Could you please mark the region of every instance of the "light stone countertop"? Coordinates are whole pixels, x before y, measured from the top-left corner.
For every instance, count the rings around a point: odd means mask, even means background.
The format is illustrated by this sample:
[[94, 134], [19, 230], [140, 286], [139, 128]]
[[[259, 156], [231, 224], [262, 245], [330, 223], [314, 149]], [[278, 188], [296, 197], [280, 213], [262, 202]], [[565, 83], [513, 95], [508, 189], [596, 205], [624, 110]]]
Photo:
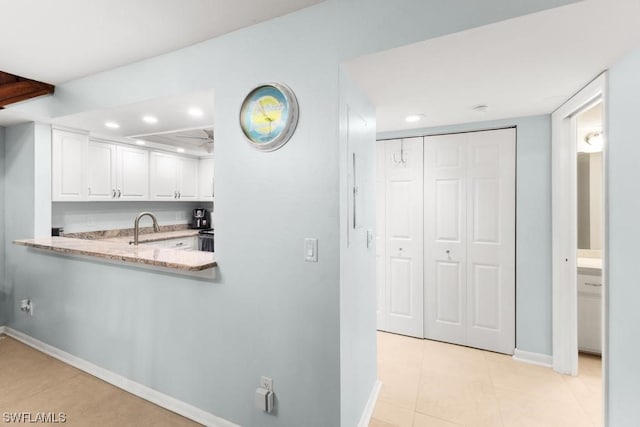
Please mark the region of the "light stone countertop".
[[[166, 248], [160, 248], [148, 245], [139, 246], [129, 245], [128, 240], [116, 239], [90, 240], [64, 237], [41, 237], [41, 238], [17, 240], [13, 242], [15, 244], [59, 253], [102, 258], [129, 263], [135, 263], [193, 272], [206, 270], [218, 266], [213, 252], [190, 251]], [[197, 234], [197, 230], [182, 230], [194, 232]], [[174, 238], [185, 237], [184, 235], [179, 235]], [[159, 234], [170, 234], [168, 233], [156, 233]]]
[[[139, 243], [146, 243], [188, 237], [198, 236], [200, 230], [194, 229], [186, 229], [180, 230], [163, 232], [142, 234], [139, 235]], [[128, 244], [133, 241], [133, 235], [108, 238], [96, 240], [98, 241], [120, 243]]]

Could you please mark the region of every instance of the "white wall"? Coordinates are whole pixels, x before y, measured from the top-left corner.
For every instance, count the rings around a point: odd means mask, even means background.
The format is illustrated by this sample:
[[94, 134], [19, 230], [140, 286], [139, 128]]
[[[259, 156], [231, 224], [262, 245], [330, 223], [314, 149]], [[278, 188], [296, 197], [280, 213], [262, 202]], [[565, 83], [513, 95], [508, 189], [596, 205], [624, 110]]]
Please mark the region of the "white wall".
[[[18, 305], [15, 294], [22, 284], [16, 280], [16, 271], [31, 267], [26, 258], [21, 257], [22, 251], [16, 251], [11, 242], [16, 239], [35, 237], [35, 215], [34, 211], [36, 186], [34, 169], [35, 149], [35, 127], [33, 122], [25, 124], [5, 128], [5, 149], [4, 168], [5, 186], [4, 221], [5, 227], [3, 243], [5, 253], [4, 284], [7, 297], [7, 307], [8, 325], [13, 324]], [[39, 280], [44, 280], [46, 276], [44, 276]]]
[[5, 282], [4, 278], [6, 269], [5, 268], [5, 247], [4, 206], [4, 191], [5, 175], [4, 171], [5, 135], [5, 129], [0, 126], [0, 326], [5, 325], [8, 319], [7, 312], [7, 293], [5, 287]]
[[367, 248], [367, 229], [373, 233], [375, 222], [375, 110], [368, 100], [343, 71], [340, 76], [341, 99], [340, 106], [341, 133], [340, 140], [341, 200], [347, 200], [352, 193], [353, 181], [352, 153], [356, 154], [356, 171], [355, 180], [358, 187], [358, 228], [354, 229], [348, 207], [352, 202], [340, 203], [340, 306], [345, 309], [340, 310], [340, 370], [341, 392], [341, 426], [354, 426], [358, 424], [364, 407], [376, 383], [377, 373], [375, 266], [375, 251], [374, 240]]
[[[149, 211], [155, 215], [160, 225], [181, 224], [190, 224], [193, 209], [203, 207], [211, 211], [213, 205], [212, 202], [170, 202], [158, 201], [146, 202], [132, 201], [130, 202], [53, 202], [52, 207], [52, 227], [64, 227], [65, 233], [116, 229], [133, 228], [134, 219], [140, 212]], [[145, 219], [141, 226], [147, 224]]]
[[516, 308], [516, 347], [520, 350], [548, 355], [552, 355], [551, 294], [551, 127], [550, 116], [525, 117], [486, 122], [480, 122], [399, 132], [387, 132], [378, 134], [378, 139], [489, 129], [513, 126], [517, 126], [516, 165]]
[[640, 109], [640, 48], [612, 67], [608, 75], [608, 132], [607, 139], [608, 151], [605, 156], [608, 179], [607, 187], [608, 195], [608, 264], [605, 268], [605, 280], [609, 295], [608, 325], [606, 332], [608, 339], [608, 362], [606, 367], [608, 378], [608, 427], [640, 425], [640, 413], [637, 408], [640, 397], [640, 370], [637, 365], [640, 354], [640, 311], [637, 306], [640, 301], [640, 289], [638, 275], [638, 243], [640, 239], [640, 228], [638, 220], [640, 216], [640, 169], [638, 165], [640, 157], [640, 142], [638, 136], [638, 117]]
[[[367, 387], [345, 380], [342, 384], [340, 320], [349, 318], [344, 313], [354, 309], [350, 299], [341, 305], [341, 290], [340, 269], [340, 192], [339, 61], [570, 2], [565, 0], [518, 2], [503, 0], [445, 2], [434, 0], [330, 0], [313, 7], [171, 53], [57, 86], [55, 97], [15, 106], [24, 113], [52, 117], [126, 104], [146, 99], [213, 88], [216, 96], [216, 245], [220, 276], [213, 284], [57, 256], [7, 245], [8, 274], [13, 288], [12, 305], [26, 295], [36, 302], [40, 314], [31, 318], [12, 315], [10, 325], [34, 337], [243, 426], [337, 426], [361, 413]], [[258, 83], [275, 80], [289, 84], [300, 100], [300, 123], [291, 141], [277, 152], [259, 153], [249, 147], [238, 128], [237, 111], [246, 93]], [[17, 171], [30, 166], [29, 155], [33, 158], [33, 144], [18, 148], [14, 142], [9, 161], [11, 186], [33, 197], [33, 174]], [[261, 374], [273, 377], [277, 399], [277, 412], [269, 416], [253, 409], [253, 395]], [[10, 233], [30, 237], [22, 223], [32, 221], [33, 201], [20, 196], [6, 212], [19, 217]], [[319, 263], [303, 262], [303, 238], [319, 238]], [[373, 348], [372, 336], [359, 337], [358, 349]], [[361, 363], [375, 364], [374, 353]], [[276, 48], [262, 49], [265, 40]], [[341, 398], [349, 390], [358, 395]]]

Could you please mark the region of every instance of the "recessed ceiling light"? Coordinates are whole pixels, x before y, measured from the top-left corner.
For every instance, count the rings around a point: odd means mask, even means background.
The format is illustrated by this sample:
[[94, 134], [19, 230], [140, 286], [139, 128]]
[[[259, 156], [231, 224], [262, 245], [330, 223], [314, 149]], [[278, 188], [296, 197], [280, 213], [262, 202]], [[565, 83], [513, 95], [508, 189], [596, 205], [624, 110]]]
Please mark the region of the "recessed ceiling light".
[[484, 104], [479, 104], [481, 105], [477, 105], [471, 108], [477, 112], [485, 112], [487, 111], [489, 107], [488, 106]]
[[142, 145], [140, 146], [146, 145], [146, 142], [142, 140], [136, 140], [136, 144], [138, 145]]
[[405, 120], [408, 122], [417, 122], [425, 118], [425, 115], [423, 114], [414, 114], [406, 117]]
[[150, 124], [154, 124], [158, 122], [158, 119], [155, 117], [150, 115], [146, 115], [141, 119], [145, 122]]
[[112, 121], [108, 121], [104, 123], [107, 128], [116, 129], [120, 127], [121, 126], [117, 123]]
[[185, 151], [185, 149], [183, 148], [177, 148], [176, 151], [180, 153], [184, 153]]
[[188, 114], [193, 117], [201, 117], [205, 114], [204, 113], [201, 109], [193, 107], [188, 110]]

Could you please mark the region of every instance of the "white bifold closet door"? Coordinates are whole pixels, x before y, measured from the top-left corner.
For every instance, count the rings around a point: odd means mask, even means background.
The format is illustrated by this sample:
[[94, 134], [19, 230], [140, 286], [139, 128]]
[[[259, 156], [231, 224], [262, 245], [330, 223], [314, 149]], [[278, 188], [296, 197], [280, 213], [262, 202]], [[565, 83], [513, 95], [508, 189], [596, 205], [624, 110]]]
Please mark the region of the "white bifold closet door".
[[498, 130], [424, 137], [424, 336], [427, 338], [510, 354], [515, 349], [515, 129]]
[[378, 329], [416, 337], [423, 338], [423, 224], [422, 209], [423, 187], [423, 137], [378, 142], [378, 202], [377, 225], [378, 232], [377, 245]]

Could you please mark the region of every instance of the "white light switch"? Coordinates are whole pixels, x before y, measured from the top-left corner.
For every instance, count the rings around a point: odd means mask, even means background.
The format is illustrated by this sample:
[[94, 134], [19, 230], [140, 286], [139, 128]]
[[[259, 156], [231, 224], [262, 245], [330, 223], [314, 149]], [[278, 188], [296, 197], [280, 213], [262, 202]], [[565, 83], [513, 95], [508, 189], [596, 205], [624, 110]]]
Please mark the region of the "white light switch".
[[304, 238], [304, 247], [305, 261], [310, 262], [318, 262], [318, 256], [317, 252], [318, 248], [318, 239], [314, 238]]

